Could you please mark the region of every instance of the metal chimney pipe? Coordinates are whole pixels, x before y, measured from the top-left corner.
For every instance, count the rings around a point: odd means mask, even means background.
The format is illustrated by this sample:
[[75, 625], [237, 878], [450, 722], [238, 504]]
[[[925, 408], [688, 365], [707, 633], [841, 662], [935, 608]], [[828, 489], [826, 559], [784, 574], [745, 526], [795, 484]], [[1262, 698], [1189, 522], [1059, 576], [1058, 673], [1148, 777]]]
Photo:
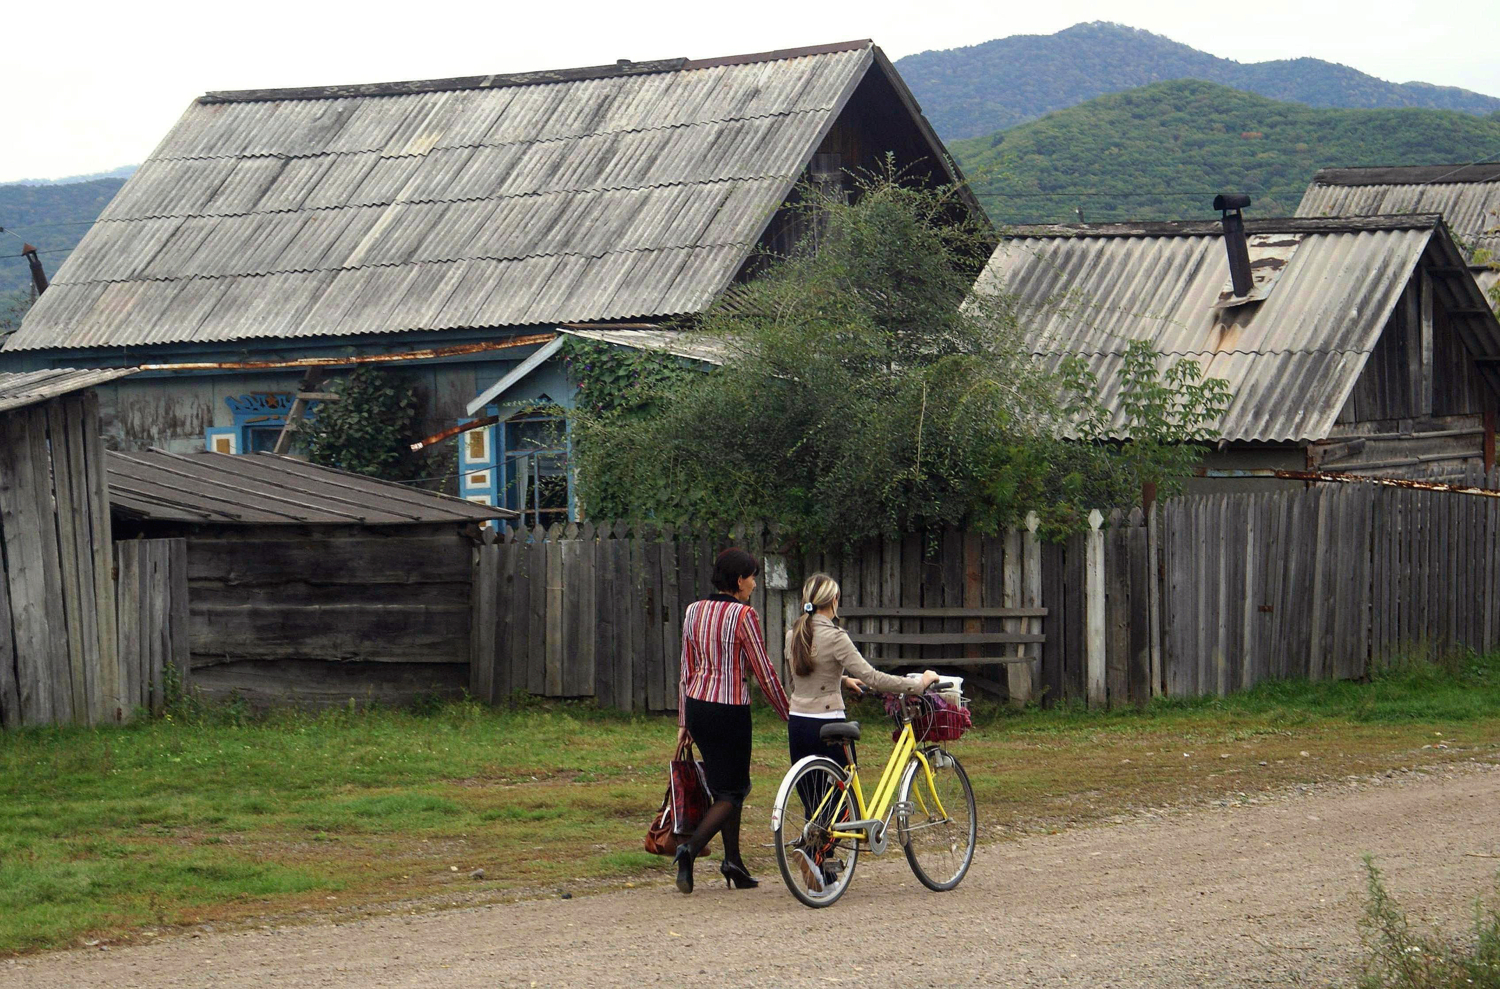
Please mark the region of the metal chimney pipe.
[[1241, 297], [1248, 295], [1254, 286], [1248, 254], [1248, 245], [1241, 210], [1250, 205], [1249, 196], [1241, 194], [1222, 194], [1214, 198], [1213, 208], [1221, 211], [1225, 245], [1230, 271], [1234, 296]]
[[37, 297], [45, 292], [49, 284], [35, 247], [27, 243], [23, 245], [22, 253], [30, 266], [30, 272]]

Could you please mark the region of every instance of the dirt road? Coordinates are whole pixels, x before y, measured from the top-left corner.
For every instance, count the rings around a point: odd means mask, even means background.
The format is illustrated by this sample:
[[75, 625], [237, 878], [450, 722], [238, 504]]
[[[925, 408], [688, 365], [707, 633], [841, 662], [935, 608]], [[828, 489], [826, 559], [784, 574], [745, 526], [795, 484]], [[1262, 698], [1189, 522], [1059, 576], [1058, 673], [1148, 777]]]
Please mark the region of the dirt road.
[[716, 986], [1058, 986], [1129, 987], [1323, 985], [1346, 980], [1360, 957], [1356, 927], [1364, 893], [1360, 854], [1371, 851], [1387, 874], [1389, 890], [1414, 913], [1461, 923], [1471, 899], [1487, 888], [1500, 859], [1500, 766], [1476, 765], [1303, 788], [1248, 804], [1202, 808], [985, 846], [960, 890], [937, 896], [915, 883], [899, 853], [863, 860], [852, 891], [833, 909], [812, 911], [799, 906], [771, 874], [758, 890], [728, 892], [701, 869], [699, 892], [685, 898], [666, 884], [599, 895], [246, 932], [184, 936], [145, 946], [59, 953], [0, 964], [0, 987], [74, 989], [78, 987], [390, 987], [711, 985]]

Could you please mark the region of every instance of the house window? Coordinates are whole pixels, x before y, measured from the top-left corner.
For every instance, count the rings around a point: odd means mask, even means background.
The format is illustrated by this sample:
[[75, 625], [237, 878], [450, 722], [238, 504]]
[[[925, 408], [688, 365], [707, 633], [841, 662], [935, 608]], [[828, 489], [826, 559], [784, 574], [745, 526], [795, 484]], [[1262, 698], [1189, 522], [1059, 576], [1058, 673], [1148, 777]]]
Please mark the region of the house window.
[[[209, 428], [205, 433], [205, 444], [207, 449], [214, 452], [233, 454], [274, 451], [294, 399], [292, 393], [252, 393], [224, 399], [233, 419], [234, 426]], [[307, 402], [303, 418], [312, 419], [318, 402]]]
[[568, 436], [564, 420], [548, 416], [524, 414], [502, 423], [501, 435], [503, 446], [503, 486], [500, 492], [502, 506], [521, 513], [523, 524], [532, 525], [566, 521], [571, 517], [572, 492], [569, 473]]

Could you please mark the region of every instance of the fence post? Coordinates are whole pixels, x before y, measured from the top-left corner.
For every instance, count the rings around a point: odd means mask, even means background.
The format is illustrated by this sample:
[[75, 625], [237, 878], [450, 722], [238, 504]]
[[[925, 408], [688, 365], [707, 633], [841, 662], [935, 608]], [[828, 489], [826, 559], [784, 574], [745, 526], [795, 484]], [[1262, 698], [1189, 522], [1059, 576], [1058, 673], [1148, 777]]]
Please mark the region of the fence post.
[[[1025, 518], [1026, 533], [1024, 537], [1022, 608], [1040, 608], [1042, 601], [1042, 587], [1041, 545], [1037, 533], [1040, 517], [1034, 512], [1029, 512]], [[1031, 697], [1041, 702], [1043, 695], [1041, 679], [1041, 643], [1031, 643], [1026, 645], [1026, 653], [1031, 659], [1025, 666], [1030, 676]], [[1042, 618], [1034, 617], [1026, 620], [1022, 625], [1032, 634], [1042, 633]]]
[[1104, 534], [1100, 529], [1104, 516], [1095, 508], [1088, 515], [1089, 531], [1086, 535], [1085, 584], [1086, 648], [1086, 687], [1089, 708], [1100, 708], [1106, 705], [1105, 613]]
[[1162, 643], [1162, 617], [1161, 612], [1163, 596], [1161, 584], [1163, 572], [1157, 504], [1153, 502], [1147, 512], [1146, 518], [1148, 567], [1147, 574], [1148, 596], [1147, 600], [1148, 616], [1150, 697], [1155, 698], [1164, 694], [1164, 683]]

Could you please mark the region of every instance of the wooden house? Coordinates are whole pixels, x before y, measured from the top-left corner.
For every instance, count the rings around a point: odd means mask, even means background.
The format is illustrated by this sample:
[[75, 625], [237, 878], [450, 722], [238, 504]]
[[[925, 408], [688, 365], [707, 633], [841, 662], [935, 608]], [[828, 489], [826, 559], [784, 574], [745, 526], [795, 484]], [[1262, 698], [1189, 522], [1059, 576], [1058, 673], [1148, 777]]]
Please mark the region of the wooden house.
[[1500, 163], [1322, 169], [1314, 176], [1297, 208], [1298, 217], [1340, 216], [1368, 216], [1421, 213], [1440, 213], [1493, 306], [1500, 306], [1494, 291], [1500, 276], [1500, 206]]
[[512, 512], [266, 453], [238, 456], [201, 451], [187, 455], [158, 451], [106, 454], [112, 523], [123, 548], [137, 538], [186, 540], [188, 653], [192, 687], [213, 698], [237, 694], [256, 706], [279, 703], [319, 706], [349, 702], [405, 703], [424, 695], [452, 698], [469, 686], [470, 600], [474, 547], [484, 521], [515, 517]]
[[199, 97], [109, 205], [0, 353], [0, 367], [145, 364], [143, 374], [102, 391], [105, 437], [115, 449], [213, 450], [234, 454], [270, 449], [285, 422], [309, 359], [412, 357], [399, 366], [421, 393], [424, 436], [471, 417], [498, 415], [502, 422], [467, 434], [460, 461], [462, 497], [530, 512], [542, 480], [551, 499], [536, 509], [545, 523], [567, 512], [566, 433], [532, 408], [570, 404], [574, 388], [553, 356], [567, 331], [629, 333], [708, 307], [729, 285], [752, 276], [765, 253], [788, 249], [801, 235], [801, 213], [784, 208], [807, 183], [833, 195], [855, 191], [854, 175], [892, 163], [915, 182], [948, 183], [960, 176], [888, 58], [869, 40], [700, 61], [679, 58], [552, 71], [369, 85], [214, 93]]
[[105, 491], [104, 450], [100, 439], [95, 388], [131, 374], [131, 369], [107, 370], [53, 370], [19, 374], [0, 373], [0, 589], [0, 727], [106, 723], [125, 719], [134, 706], [124, 698], [118, 652], [111, 530]]
[[1233, 400], [1218, 426], [1223, 438], [1206, 465], [1219, 468], [1319, 469], [1419, 476], [1458, 475], [1471, 465], [1494, 466], [1495, 413], [1500, 403], [1500, 329], [1451, 234], [1437, 215], [1244, 220], [1250, 290], [1242, 293], [1233, 286], [1225, 231], [1217, 221], [1017, 227], [998, 246], [977, 287], [1013, 296], [1030, 348], [1042, 363], [1055, 367], [1068, 357], [1082, 357], [1098, 377], [1115, 436], [1128, 432], [1121, 394], [1123, 354], [1132, 341], [1148, 341], [1169, 360], [1191, 357], [1207, 375], [1228, 380]]

